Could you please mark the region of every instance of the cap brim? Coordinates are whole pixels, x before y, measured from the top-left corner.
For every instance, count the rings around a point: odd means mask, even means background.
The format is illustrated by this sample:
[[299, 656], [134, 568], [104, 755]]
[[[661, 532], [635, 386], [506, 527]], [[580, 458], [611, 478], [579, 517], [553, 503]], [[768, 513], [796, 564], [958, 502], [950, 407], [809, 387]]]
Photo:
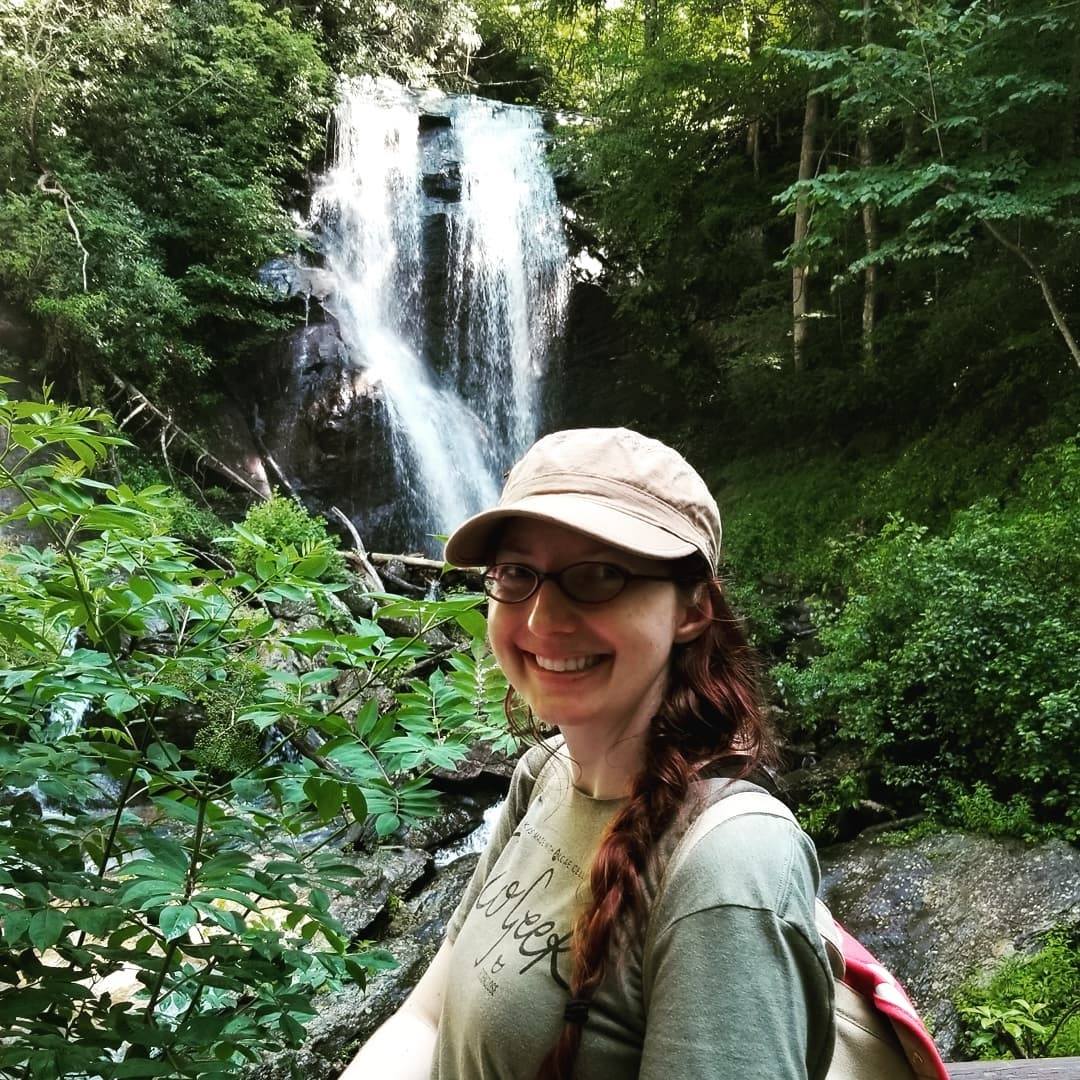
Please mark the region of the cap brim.
[[681, 558], [699, 552], [695, 545], [654, 524], [583, 495], [566, 493], [536, 495], [474, 515], [453, 531], [445, 546], [445, 561], [457, 566], [480, 566], [491, 560], [498, 527], [511, 518], [525, 518], [563, 526], [601, 541], [607, 545], [650, 558], [663, 559]]

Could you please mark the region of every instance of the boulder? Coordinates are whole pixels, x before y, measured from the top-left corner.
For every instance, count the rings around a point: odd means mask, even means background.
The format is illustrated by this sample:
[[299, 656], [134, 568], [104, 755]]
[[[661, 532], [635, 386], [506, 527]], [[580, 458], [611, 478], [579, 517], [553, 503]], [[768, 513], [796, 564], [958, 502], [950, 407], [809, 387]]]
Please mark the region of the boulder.
[[479, 794], [472, 791], [457, 791], [442, 794], [440, 798], [440, 811], [437, 816], [417, 822], [404, 831], [402, 841], [410, 847], [431, 851], [466, 837], [480, 827], [491, 804], [490, 792]]
[[371, 854], [352, 858], [361, 874], [352, 880], [352, 886], [348, 892], [335, 895], [331, 901], [330, 912], [340, 921], [351, 938], [361, 938], [387, 909], [391, 898], [407, 895], [426, 872], [430, 863], [430, 857], [426, 852], [407, 848], [381, 847]]
[[1059, 840], [1031, 847], [1017, 840], [943, 832], [897, 846], [888, 839], [896, 833], [867, 836], [821, 851], [822, 894], [836, 918], [900, 979], [927, 1021], [946, 1059], [955, 1056], [960, 1025], [952, 1000], [962, 983], [994, 966], [1011, 953], [1036, 949], [1042, 936], [1057, 925], [1073, 926], [1080, 922], [1080, 851]]
[[334, 995], [326, 994], [316, 1000], [317, 1015], [308, 1026], [308, 1036], [303, 1046], [295, 1052], [279, 1054], [246, 1071], [247, 1080], [284, 1080], [296, 1077], [336, 1076], [375, 1029], [401, 1005], [437, 951], [445, 935], [447, 923], [469, 881], [478, 856], [466, 856], [443, 868], [420, 897], [402, 904], [391, 921], [390, 936], [379, 943], [393, 955], [398, 967], [371, 977], [365, 989], [353, 985]]

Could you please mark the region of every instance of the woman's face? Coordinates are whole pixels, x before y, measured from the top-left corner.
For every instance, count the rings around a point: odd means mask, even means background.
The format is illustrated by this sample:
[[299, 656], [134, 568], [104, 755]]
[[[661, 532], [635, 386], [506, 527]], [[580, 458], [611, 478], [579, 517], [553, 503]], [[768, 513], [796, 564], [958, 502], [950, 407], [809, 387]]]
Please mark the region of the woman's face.
[[[676, 585], [665, 581], [631, 580], [617, 598], [601, 604], [581, 604], [570, 599], [554, 581], [548, 580], [527, 601], [509, 604], [492, 601], [489, 608], [489, 637], [496, 659], [510, 682], [541, 720], [564, 730], [585, 725], [607, 728], [615, 735], [643, 733], [660, 705], [666, 685], [669, 658], [674, 644], [696, 638], [708, 621]], [[666, 574], [668, 563], [632, 555], [564, 527], [519, 518], [513, 519], [503, 532], [494, 560], [499, 563], [521, 563], [541, 571], [554, 572], [579, 561], [611, 562], [633, 573]], [[555, 671], [567, 661], [576, 661], [580, 669]]]

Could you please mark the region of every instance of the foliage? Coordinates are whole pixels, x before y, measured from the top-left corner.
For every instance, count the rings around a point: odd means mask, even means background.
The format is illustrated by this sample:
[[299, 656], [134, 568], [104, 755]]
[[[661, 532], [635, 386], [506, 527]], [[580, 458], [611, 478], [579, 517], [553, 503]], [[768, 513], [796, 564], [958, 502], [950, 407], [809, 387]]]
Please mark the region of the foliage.
[[[905, 211], [906, 229], [850, 265], [848, 273], [859, 272], [867, 263], [965, 253], [981, 223], [1036, 222], [1043, 226], [1072, 228], [1074, 199], [1080, 194], [1080, 171], [1061, 145], [1063, 126], [1067, 124], [1070, 88], [1061, 75], [1067, 71], [1077, 30], [1073, 14], [1066, 8], [1024, 2], [1011, 4], [1005, 13], [992, 3], [961, 7], [941, 2], [915, 6], [871, 6], [866, 44], [791, 53], [826, 80], [817, 89], [839, 101], [838, 120], [872, 132], [887, 133], [890, 124], [913, 113], [929, 155], [913, 153], [885, 164], [830, 170], [811, 180], [798, 182], [780, 195], [779, 201], [790, 210], [798, 196], [807, 197], [816, 211], [813, 229], [801, 256], [841, 243], [840, 233], [853, 211], [868, 203], [886, 212]], [[862, 24], [868, 17], [862, 4], [840, 14], [851, 23]]]
[[213, 366], [234, 362], [292, 323], [256, 276], [266, 258], [296, 247], [290, 211], [323, 138], [335, 67], [393, 73], [408, 80], [477, 48], [469, 4], [436, 2], [409, 5], [339, 2], [311, 5], [258, 0], [79, 0], [26, 0], [0, 10], [0, 289], [34, 317], [44, 332], [44, 362], [51, 371], [103, 362], [158, 393], [168, 377], [172, 400], [190, 404], [189, 390], [204, 391]]
[[275, 493], [272, 497], [251, 507], [227, 545], [236, 569], [255, 574], [259, 559], [281, 551], [321, 552], [325, 557], [327, 566], [322, 575], [327, 580], [342, 580], [345, 573], [344, 560], [330, 536], [322, 519], [311, 516], [297, 500]]
[[1071, 750], [1080, 705], [1077, 663], [1080, 641], [1072, 607], [1080, 571], [1080, 443], [1074, 438], [1037, 456], [1023, 476], [1022, 495], [1003, 506], [985, 500], [956, 515], [949, 532], [933, 537], [926, 528], [896, 517], [858, 547], [848, 601], [820, 633], [824, 653], [802, 670], [788, 664], [775, 674], [785, 694], [820, 735], [835, 733], [858, 744], [875, 764], [882, 782], [909, 808], [958, 776], [968, 783], [983, 781], [999, 800], [1023, 795], [1043, 819], [1056, 822], [1070, 835], [1076, 835], [1079, 777]]
[[1011, 836], [1031, 840], [1037, 839], [1045, 830], [1036, 825], [1030, 800], [1016, 793], [1006, 803], [995, 798], [989, 786], [984, 782], [977, 782], [968, 791], [959, 781], [949, 780], [942, 785], [948, 803], [938, 813], [943, 822], [970, 831], [992, 836]]
[[[426, 777], [433, 767], [452, 767], [476, 738], [504, 739], [505, 729], [495, 703], [505, 688], [485, 651], [481, 597], [463, 594], [437, 603], [378, 597], [380, 611], [416, 627], [407, 637], [391, 637], [374, 620], [354, 619], [334, 603], [336, 585], [321, 581], [329, 560], [325, 551], [262, 550], [253, 573], [205, 569], [177, 539], [160, 529], [171, 500], [162, 486], [133, 489], [94, 478], [91, 471], [120, 440], [104, 412], [0, 397], [0, 485], [15, 488], [23, 502], [7, 517], [46, 529], [51, 545], [6, 550], [0, 557], [0, 788], [11, 793], [0, 806], [0, 1069], [12, 1077], [231, 1076], [259, 1055], [299, 1043], [317, 991], [385, 967], [388, 957], [349, 941], [329, 910], [330, 894], [357, 872], [332, 844], [353, 823], [370, 821], [380, 837], [436, 809]], [[425, 683], [415, 670], [433, 658], [424, 637], [436, 627], [457, 628], [470, 644]], [[301, 605], [342, 629], [292, 630], [277, 617], [283, 601]], [[238, 758], [227, 745], [254, 730], [261, 741]], [[293, 761], [279, 753], [293, 739], [308, 752]], [[402, 695], [380, 708], [380, 686]], [[198, 718], [211, 722], [191, 738]]]
[[91, 4], [29, 0], [6, 7], [0, 21], [0, 119], [4, 123], [0, 154], [5, 166], [5, 195], [0, 212], [0, 286], [37, 316], [45, 332], [47, 360], [103, 361], [154, 386], [165, 376], [197, 376], [255, 326], [270, 329], [283, 325], [252, 275], [260, 262], [289, 242], [290, 223], [280, 203], [285, 183], [303, 167], [312, 148], [316, 118], [326, 106], [329, 74], [310, 35], [292, 24], [287, 10], [273, 10], [254, 0], [198, 0], [180, 5], [154, 0], [96, 0]]
[[808, 804], [800, 808], [799, 821], [804, 830], [819, 843], [826, 843], [837, 838], [840, 819], [844, 813], [856, 807], [866, 797], [865, 780], [858, 775], [848, 774], [842, 776], [829, 788], [816, 791]]
[[995, 970], [989, 979], [971, 981], [961, 989], [956, 1002], [962, 1023], [962, 1046], [969, 1055], [982, 1059], [1004, 1059], [1018, 1057], [1071, 1057], [1080, 1055], [1080, 942], [1076, 932], [1059, 929], [1048, 935], [1042, 947], [1032, 955], [1011, 956]]
[[218, 488], [203, 491], [188, 474], [161, 465], [154, 457], [132, 448], [122, 448], [112, 454], [111, 459], [122, 482], [135, 491], [151, 486], [166, 486], [171, 502], [159, 524], [162, 531], [201, 548], [208, 548], [213, 540], [228, 531], [228, 527], [219, 515], [222, 507], [231, 509], [237, 497]]

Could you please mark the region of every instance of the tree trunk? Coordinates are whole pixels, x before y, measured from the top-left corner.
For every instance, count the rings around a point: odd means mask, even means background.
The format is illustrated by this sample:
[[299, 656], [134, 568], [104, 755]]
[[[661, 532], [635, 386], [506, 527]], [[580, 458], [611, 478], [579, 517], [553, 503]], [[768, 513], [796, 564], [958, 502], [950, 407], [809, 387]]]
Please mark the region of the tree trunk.
[[[811, 271], [809, 262], [799, 262], [792, 267], [793, 362], [795, 370], [802, 370], [805, 365], [805, 355], [809, 332], [809, 282]], [[807, 94], [802, 135], [798, 179], [802, 181], [812, 179], [815, 173], [816, 164], [815, 157], [817, 134], [821, 111], [821, 99], [819, 94], [811, 92]], [[797, 246], [804, 241], [808, 233], [809, 215], [809, 201], [805, 195], [800, 195], [796, 202], [793, 244]]]
[[[873, 264], [865, 267], [862, 318], [862, 351], [864, 367], [871, 368], [875, 362], [873, 337], [876, 321], [879, 265]], [[862, 223], [867, 254], [872, 255], [879, 247], [879, 223], [877, 206], [869, 200], [862, 204]], [[860, 168], [867, 169], [874, 165], [874, 149], [869, 127], [864, 123], [859, 127], [858, 142], [858, 153]], [[870, 0], [864, 0], [862, 38], [863, 46], [870, 44], [871, 39], [870, 16]]]
[[[752, 67], [760, 54], [765, 32], [764, 16], [758, 12], [744, 9], [744, 31], [746, 43], [747, 58]], [[759, 104], [758, 114], [750, 116], [747, 134], [746, 149], [747, 155], [751, 160], [755, 182], [760, 180], [761, 139], [763, 126]]]
[[1076, 150], [1076, 127], [1079, 118], [1077, 114], [1080, 103], [1080, 36], [1074, 42], [1062, 136], [1061, 159], [1070, 162]]
[[755, 182], [760, 180], [760, 151], [761, 121], [759, 117], [755, 117], [750, 122], [747, 133], [746, 153], [751, 160]]
[[1056, 298], [1049, 281], [1042, 269], [1031, 255], [1020, 245], [1010, 240], [995, 222], [980, 219], [983, 226], [994, 239], [1023, 262], [1034, 280], [1039, 286], [1053, 322], [1061, 335], [1076, 365], [1080, 370], [1080, 347], [1072, 332]]

